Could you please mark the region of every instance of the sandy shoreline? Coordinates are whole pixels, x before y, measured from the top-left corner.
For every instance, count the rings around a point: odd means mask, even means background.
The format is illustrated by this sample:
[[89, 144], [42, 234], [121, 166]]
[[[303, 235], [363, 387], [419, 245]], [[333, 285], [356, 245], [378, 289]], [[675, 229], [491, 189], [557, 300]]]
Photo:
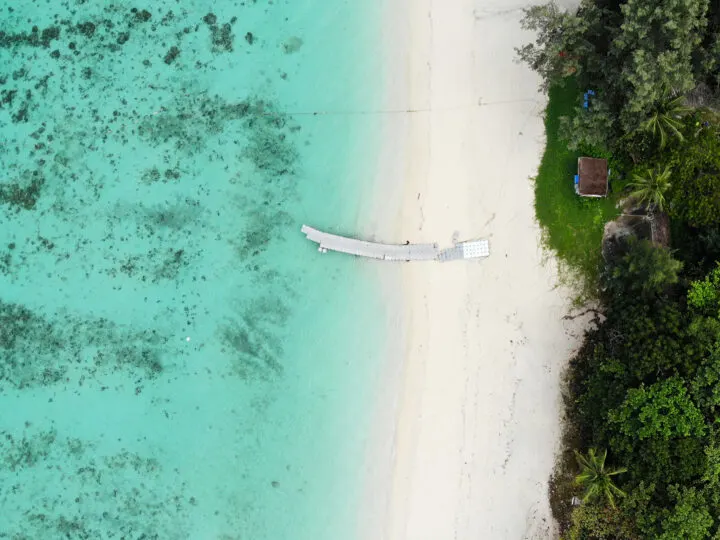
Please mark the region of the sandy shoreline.
[[509, 6], [499, 0], [400, 0], [392, 3], [387, 18], [388, 108], [427, 111], [388, 118], [384, 137], [389, 141], [378, 165], [379, 178], [402, 177], [402, 182], [387, 186], [378, 210], [394, 218], [373, 224], [377, 235], [450, 245], [452, 239], [490, 238], [492, 257], [480, 263], [412, 264], [402, 266], [403, 305], [400, 314], [405, 340], [403, 355], [390, 362], [368, 464], [367, 504], [359, 525], [362, 538], [396, 540], [553, 538], [554, 530], [547, 499], [547, 484], [559, 438], [559, 383], [562, 369], [576, 343], [579, 322], [562, 321], [570, 306], [567, 293], [556, 286], [556, 268], [542, 251], [534, 215], [531, 177], [536, 173], [545, 138], [540, 114], [546, 102], [537, 91], [538, 77], [516, 61], [513, 48], [533, 38], [519, 28], [523, 5]]

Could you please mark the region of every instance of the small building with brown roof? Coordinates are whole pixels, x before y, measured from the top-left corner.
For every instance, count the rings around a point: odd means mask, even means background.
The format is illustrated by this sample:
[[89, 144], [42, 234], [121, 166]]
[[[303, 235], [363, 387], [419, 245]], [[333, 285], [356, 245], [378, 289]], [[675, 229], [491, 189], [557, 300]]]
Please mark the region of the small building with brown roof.
[[608, 192], [608, 164], [606, 159], [593, 158], [587, 157], [580, 157], [578, 160], [578, 173], [575, 178], [575, 190], [578, 195], [588, 197], [605, 197]]

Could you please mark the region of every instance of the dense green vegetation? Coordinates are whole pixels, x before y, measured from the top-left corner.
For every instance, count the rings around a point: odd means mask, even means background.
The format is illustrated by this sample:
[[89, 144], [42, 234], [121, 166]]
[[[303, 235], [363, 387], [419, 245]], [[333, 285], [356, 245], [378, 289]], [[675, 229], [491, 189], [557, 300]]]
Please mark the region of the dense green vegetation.
[[574, 190], [573, 178], [577, 171], [577, 160], [582, 152], [569, 149], [566, 142], [559, 136], [560, 119], [573, 114], [574, 107], [579, 98], [577, 86], [574, 81], [562, 87], [556, 86], [550, 89], [550, 98], [546, 114], [546, 147], [535, 183], [535, 203], [536, 215], [544, 231], [544, 239], [547, 246], [559, 254], [562, 260], [590, 285], [597, 280], [601, 252], [597, 249], [600, 244], [605, 223], [618, 215], [613, 199], [584, 199], [577, 196]]
[[[520, 57], [541, 74], [551, 97], [547, 115], [548, 147], [538, 178], [536, 209], [550, 247], [595, 284], [597, 316], [569, 367], [567, 405], [568, 428], [564, 453], [553, 480], [553, 505], [565, 538], [583, 540], [608, 539], [720, 539], [720, 122], [720, 4], [706, 0], [583, 0], [578, 11], [566, 14], [551, 4], [527, 9], [524, 26], [537, 31], [537, 41], [518, 50]], [[566, 181], [577, 150], [610, 157], [621, 181], [614, 185], [614, 203], [624, 199], [623, 210], [645, 215], [655, 224], [667, 213], [670, 220], [671, 246], [628, 235], [601, 259], [598, 226], [613, 214], [559, 193]], [[596, 91], [587, 110], [579, 106], [579, 94], [590, 88]], [[586, 232], [573, 236], [565, 223], [586, 223]], [[581, 504], [570, 505], [570, 496], [577, 496]]]

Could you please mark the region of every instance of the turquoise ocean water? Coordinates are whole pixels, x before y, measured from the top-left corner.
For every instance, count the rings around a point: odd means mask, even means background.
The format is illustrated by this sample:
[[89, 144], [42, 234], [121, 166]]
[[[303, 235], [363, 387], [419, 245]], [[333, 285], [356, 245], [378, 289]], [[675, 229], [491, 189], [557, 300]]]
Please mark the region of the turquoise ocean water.
[[387, 340], [383, 302], [374, 270], [351, 258], [321, 254], [298, 232], [302, 223], [344, 232], [352, 232], [361, 217], [359, 201], [367, 194], [376, 147], [374, 116], [355, 113], [376, 109], [381, 102], [380, 1], [329, 0], [159, 1], [146, 4], [88, 0], [4, 2], [0, 9], [0, 538], [168, 538], [268, 540], [353, 539], [371, 404], [382, 360], [378, 345]]

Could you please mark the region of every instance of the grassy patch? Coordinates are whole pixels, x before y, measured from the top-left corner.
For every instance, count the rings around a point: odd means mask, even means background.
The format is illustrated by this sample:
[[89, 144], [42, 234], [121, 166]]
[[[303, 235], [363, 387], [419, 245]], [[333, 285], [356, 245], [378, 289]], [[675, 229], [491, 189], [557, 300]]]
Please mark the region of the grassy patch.
[[599, 199], [578, 197], [575, 193], [573, 179], [577, 171], [577, 160], [580, 154], [568, 149], [566, 143], [559, 139], [560, 116], [570, 116], [582, 95], [576, 84], [570, 83], [563, 88], [554, 87], [550, 90], [545, 122], [547, 143], [535, 182], [535, 206], [537, 218], [543, 229], [543, 238], [547, 247], [557, 253], [564, 267], [570, 270], [575, 282], [577, 274], [581, 279], [581, 289], [586, 293], [596, 287], [601, 257], [601, 241], [605, 223], [613, 219], [619, 214], [612, 197]]

